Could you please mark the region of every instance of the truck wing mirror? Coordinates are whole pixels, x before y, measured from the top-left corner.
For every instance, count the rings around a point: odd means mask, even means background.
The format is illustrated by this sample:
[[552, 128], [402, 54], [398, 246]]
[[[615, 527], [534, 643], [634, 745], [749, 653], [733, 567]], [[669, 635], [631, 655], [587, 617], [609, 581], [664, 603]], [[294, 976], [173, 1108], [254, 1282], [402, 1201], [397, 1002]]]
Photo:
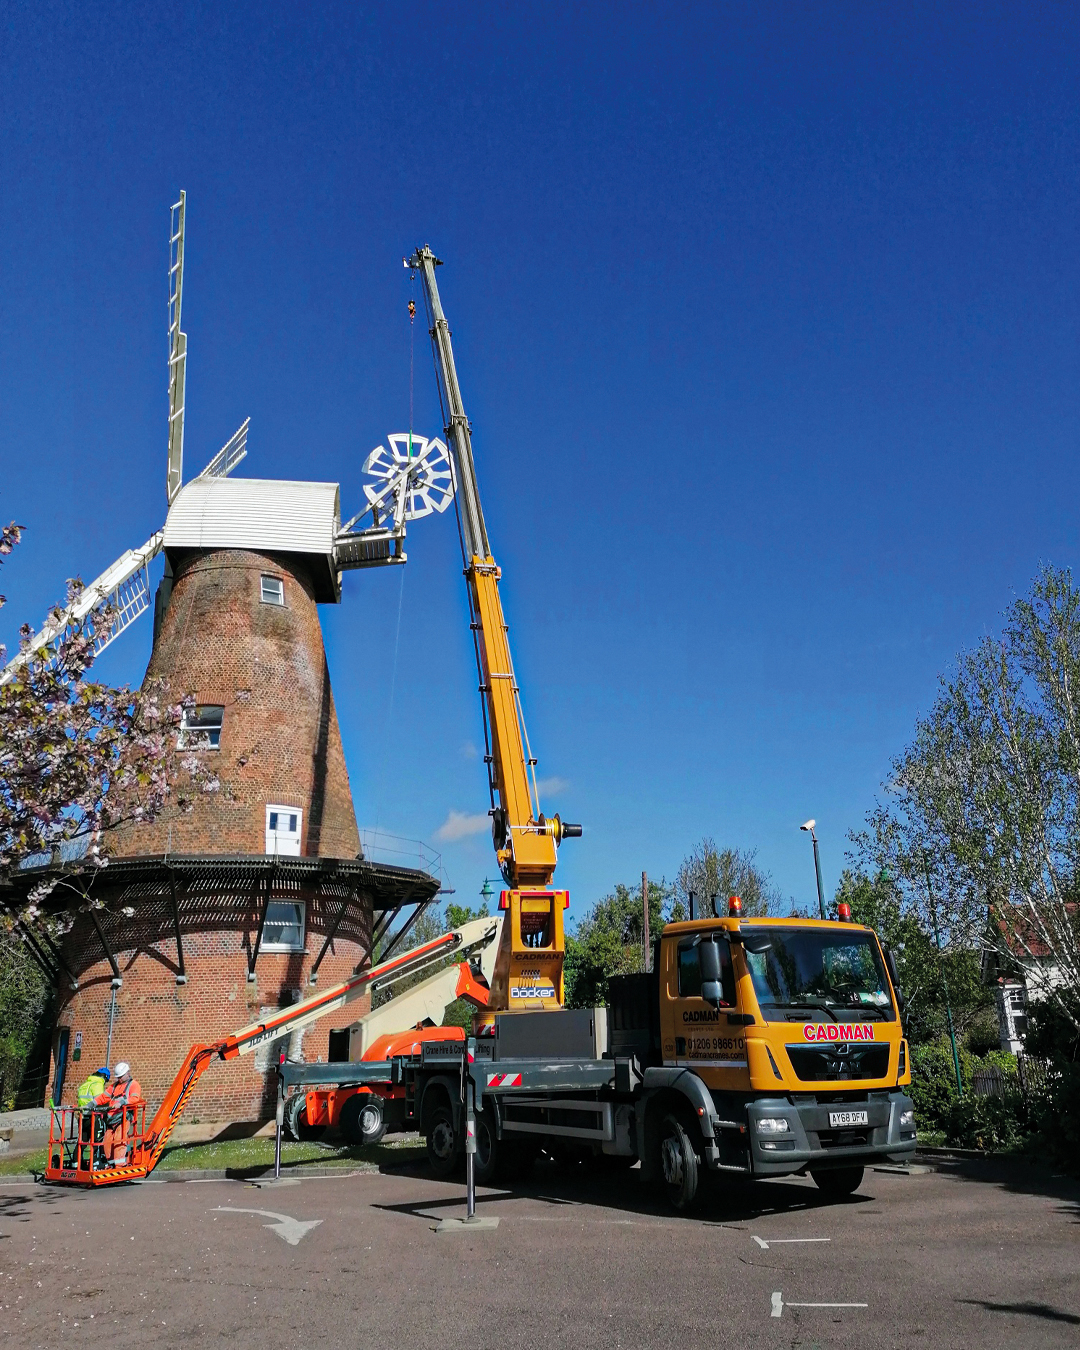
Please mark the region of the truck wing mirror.
[[767, 932], [761, 931], [757, 932], [743, 932], [731, 934], [733, 941], [740, 941], [748, 952], [755, 954], [762, 954], [772, 949], [773, 944], [772, 939]]
[[903, 1014], [906, 1006], [906, 1000], [900, 988], [897, 966], [893, 952], [886, 945], [883, 949], [887, 968], [896, 996], [900, 1013]]
[[703, 940], [698, 947], [699, 965], [702, 980], [701, 993], [703, 999], [714, 1008], [718, 1008], [723, 1001], [723, 995], [721, 979], [720, 954], [717, 944], [712, 940]]

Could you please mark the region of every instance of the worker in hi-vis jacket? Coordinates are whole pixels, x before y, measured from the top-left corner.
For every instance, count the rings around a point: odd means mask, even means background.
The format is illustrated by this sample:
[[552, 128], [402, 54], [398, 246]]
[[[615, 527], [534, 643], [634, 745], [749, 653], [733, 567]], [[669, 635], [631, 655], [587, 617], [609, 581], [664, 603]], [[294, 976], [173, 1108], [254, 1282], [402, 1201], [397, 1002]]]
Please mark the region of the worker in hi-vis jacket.
[[121, 1061], [114, 1066], [112, 1084], [96, 1099], [95, 1106], [105, 1107], [105, 1124], [104, 1149], [106, 1161], [116, 1164], [123, 1164], [127, 1159], [127, 1140], [133, 1132], [135, 1113], [131, 1108], [142, 1101], [141, 1086], [132, 1076], [130, 1066], [127, 1062]]

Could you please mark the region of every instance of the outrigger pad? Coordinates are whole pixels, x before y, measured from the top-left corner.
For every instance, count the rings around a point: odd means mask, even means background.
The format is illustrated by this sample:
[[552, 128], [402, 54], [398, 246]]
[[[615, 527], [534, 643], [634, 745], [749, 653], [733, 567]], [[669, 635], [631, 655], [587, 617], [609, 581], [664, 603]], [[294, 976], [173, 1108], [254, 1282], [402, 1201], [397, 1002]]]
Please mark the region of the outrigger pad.
[[470, 1219], [447, 1218], [442, 1220], [432, 1228], [435, 1233], [468, 1233], [480, 1230], [493, 1230], [497, 1228], [500, 1221], [498, 1217], [485, 1217], [475, 1216]]

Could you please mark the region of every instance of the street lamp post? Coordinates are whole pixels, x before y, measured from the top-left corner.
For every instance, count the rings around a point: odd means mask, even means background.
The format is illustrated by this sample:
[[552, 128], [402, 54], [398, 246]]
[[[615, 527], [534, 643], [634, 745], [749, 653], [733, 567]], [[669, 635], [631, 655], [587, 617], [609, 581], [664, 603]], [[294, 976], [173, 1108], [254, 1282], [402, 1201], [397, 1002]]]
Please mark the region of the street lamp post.
[[801, 830], [810, 833], [812, 838], [820, 916], [822, 920], [827, 919], [820, 863], [818, 842], [814, 828], [816, 823], [815, 819], [811, 819], [800, 826]]

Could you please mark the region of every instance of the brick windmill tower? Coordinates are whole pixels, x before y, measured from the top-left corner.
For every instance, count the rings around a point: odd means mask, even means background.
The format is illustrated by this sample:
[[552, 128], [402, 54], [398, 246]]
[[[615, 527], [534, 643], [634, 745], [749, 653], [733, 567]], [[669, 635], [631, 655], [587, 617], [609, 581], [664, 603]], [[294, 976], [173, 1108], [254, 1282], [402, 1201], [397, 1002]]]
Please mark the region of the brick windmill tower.
[[[98, 639], [100, 650], [150, 607], [150, 563], [163, 553], [164, 571], [154, 606], [154, 640], [147, 678], [165, 677], [174, 696], [194, 696], [178, 741], [211, 763], [222, 790], [197, 800], [189, 814], [167, 810], [152, 823], [118, 827], [106, 844], [110, 864], [86, 883], [89, 903], [59, 949], [35, 935], [59, 994], [54, 1044], [53, 1099], [69, 1101], [82, 1072], [66, 1072], [72, 1059], [103, 1064], [109, 1054], [132, 1061], [149, 1100], [160, 1100], [189, 1044], [227, 1034], [260, 1010], [285, 1006], [322, 978], [335, 983], [368, 962], [376, 941], [387, 954], [439, 888], [428, 871], [382, 865], [363, 858], [317, 608], [340, 602], [342, 569], [403, 563], [406, 522], [447, 507], [455, 494], [452, 470], [442, 441], [397, 434], [367, 458], [364, 511], [342, 525], [338, 484], [231, 477], [246, 453], [247, 421], [197, 478], [183, 482], [183, 446], [187, 339], [181, 328], [186, 199], [181, 193], [170, 228], [168, 512], [162, 529], [100, 576], [52, 630], [109, 602], [118, 617]], [[201, 1080], [190, 1109], [200, 1121], [261, 1119], [267, 1114], [273, 1088], [266, 1072], [282, 1047], [269, 1046], [246, 1067], [216, 1065]], [[332, 1016], [288, 1047], [290, 1057], [327, 1058], [336, 1049]], [[27, 886], [44, 871], [78, 865], [53, 862], [24, 876]], [[356, 1019], [355, 1007], [337, 1014], [342, 1026]]]

